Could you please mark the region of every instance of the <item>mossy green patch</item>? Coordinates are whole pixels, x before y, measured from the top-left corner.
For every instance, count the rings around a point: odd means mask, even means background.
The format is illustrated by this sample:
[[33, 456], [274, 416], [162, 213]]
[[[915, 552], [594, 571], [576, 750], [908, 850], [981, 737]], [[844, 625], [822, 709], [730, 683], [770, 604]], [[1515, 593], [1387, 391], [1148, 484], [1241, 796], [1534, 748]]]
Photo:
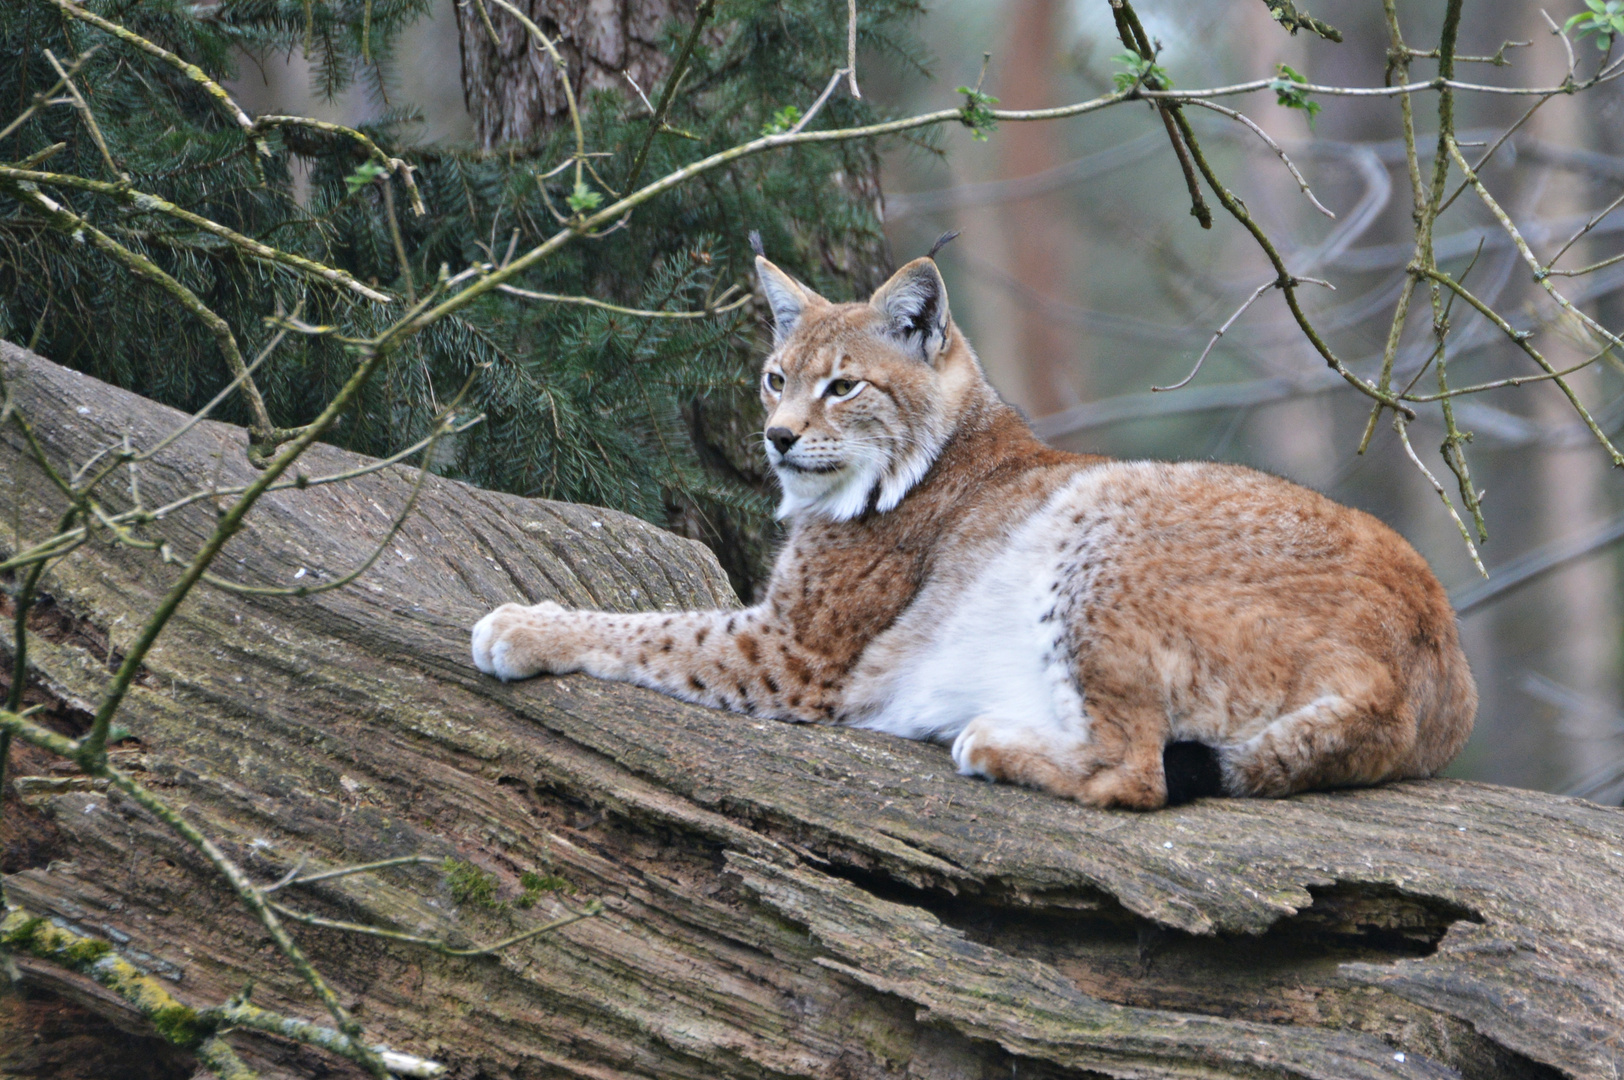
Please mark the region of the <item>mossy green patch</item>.
[[524, 871], [520, 876], [521, 895], [513, 902], [517, 908], [526, 909], [532, 908], [543, 894], [551, 892], [575, 893], [575, 887], [566, 879], [556, 875], [539, 873], [535, 871]]
[[76, 969], [86, 968], [113, 951], [112, 947], [107, 941], [91, 938], [80, 938], [60, 948], [57, 956]]
[[172, 1044], [184, 1047], [195, 1047], [209, 1033], [195, 1009], [176, 1003], [159, 1007], [150, 1014], [151, 1021], [158, 1034]]
[[496, 876], [467, 862], [447, 858], [442, 865], [442, 871], [455, 902], [459, 904], [472, 904], [494, 910], [501, 910], [505, 905], [496, 900], [497, 880]]

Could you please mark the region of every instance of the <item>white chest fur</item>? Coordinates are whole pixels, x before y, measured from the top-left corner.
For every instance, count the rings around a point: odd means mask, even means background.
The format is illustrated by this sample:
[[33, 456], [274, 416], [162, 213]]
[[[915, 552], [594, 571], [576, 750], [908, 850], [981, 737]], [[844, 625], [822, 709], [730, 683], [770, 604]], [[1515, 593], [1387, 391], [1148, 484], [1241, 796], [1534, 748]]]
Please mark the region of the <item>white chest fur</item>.
[[1087, 737], [1082, 694], [1075, 679], [1067, 616], [1087, 601], [1094, 573], [1109, 546], [1111, 522], [1093, 506], [1091, 496], [1105, 467], [1083, 471], [1010, 533], [1002, 547], [965, 554], [957, 564], [938, 568], [908, 611], [865, 650], [845, 695], [845, 714], [852, 725], [917, 739], [951, 740], [972, 720], [981, 716]]

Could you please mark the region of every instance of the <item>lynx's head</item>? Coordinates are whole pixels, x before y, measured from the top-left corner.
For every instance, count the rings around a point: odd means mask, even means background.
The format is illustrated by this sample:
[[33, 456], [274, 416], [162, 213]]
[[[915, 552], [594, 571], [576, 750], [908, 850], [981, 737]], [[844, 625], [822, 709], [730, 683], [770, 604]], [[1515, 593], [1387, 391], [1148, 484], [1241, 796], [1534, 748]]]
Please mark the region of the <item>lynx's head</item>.
[[763, 365], [761, 396], [768, 415], [765, 433], [766, 453], [783, 489], [779, 518], [812, 514], [839, 521], [894, 508], [930, 468], [953, 431], [960, 411], [975, 389], [986, 387], [975, 357], [950, 318], [944, 284], [932, 259], [920, 257], [902, 268], [865, 303], [832, 304], [763, 258], [757, 257], [758, 275], [775, 320], [774, 349]]

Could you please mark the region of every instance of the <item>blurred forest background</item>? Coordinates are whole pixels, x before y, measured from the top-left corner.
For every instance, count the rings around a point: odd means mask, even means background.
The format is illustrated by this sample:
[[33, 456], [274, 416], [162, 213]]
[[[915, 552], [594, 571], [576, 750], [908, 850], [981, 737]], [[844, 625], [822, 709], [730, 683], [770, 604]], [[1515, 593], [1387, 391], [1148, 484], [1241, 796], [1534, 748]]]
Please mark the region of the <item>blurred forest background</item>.
[[[940, 257], [956, 313], [1000, 390], [1057, 446], [1127, 457], [1206, 458], [1250, 464], [1304, 483], [1387, 520], [1419, 547], [1458, 600], [1481, 585], [1453, 524], [1384, 422], [1366, 455], [1356, 455], [1370, 403], [1328, 372], [1270, 290], [1224, 336], [1196, 379], [1177, 392], [1151, 392], [1184, 377], [1214, 330], [1272, 273], [1252, 241], [1222, 213], [1210, 232], [1196, 225], [1166, 135], [1149, 107], [1133, 105], [1058, 123], [1005, 125], [982, 142], [958, 126], [927, 142], [893, 142], [882, 160], [886, 235], [895, 263], [924, 252], [945, 229], [963, 233]], [[1624, 726], [1619, 546], [1605, 546], [1466, 610], [1462, 625], [1483, 701], [1476, 732], [1453, 775], [1617, 801], [1624, 796]], [[1233, 101], [1288, 149], [1337, 221], [1315, 214], [1278, 161], [1253, 135], [1222, 117], [1189, 110], [1216, 166], [1284, 250], [1294, 273], [1329, 278], [1337, 291], [1304, 297], [1333, 346], [1362, 374], [1375, 369], [1413, 241], [1396, 101], [1326, 97], [1314, 126], [1260, 94]], [[859, 57], [865, 100], [891, 116], [958, 105], [990, 52], [985, 85], [1007, 109], [1059, 104], [1109, 91], [1119, 51], [1106, 0], [934, 0], [914, 23], [930, 77], [892, 51]], [[1499, 577], [1618, 520], [1624, 485], [1556, 389], [1542, 384], [1475, 396], [1456, 405], [1490, 526], [1483, 562]], [[1377, 0], [1317, 0], [1312, 13], [1342, 30], [1342, 44], [1283, 32], [1258, 0], [1146, 0], [1138, 6], [1180, 88], [1272, 76], [1283, 62], [1320, 84], [1381, 85], [1387, 36]], [[1624, 79], [1541, 109], [1483, 174], [1544, 256], [1624, 188]], [[402, 32], [386, 100], [362, 83], [330, 102], [311, 92], [312, 72], [298, 52], [243, 65], [233, 89], [251, 112], [290, 112], [365, 125], [414, 107], [423, 113], [416, 138], [458, 146], [479, 138], [463, 96], [463, 48], [451, 0], [438, 0], [431, 14]], [[1482, 253], [1472, 279], [1479, 294], [1522, 321], [1560, 367], [1582, 360], [1590, 343], [1550, 319], [1513, 247], [1474, 199], [1461, 197], [1439, 222], [1439, 259]], [[1509, 67], [1467, 66], [1456, 77], [1505, 85], [1559, 85], [1568, 59], [1534, 3], [1470, 0], [1459, 50], [1483, 56], [1516, 39]], [[1527, 361], [1483, 321], [1457, 310], [1456, 378], [1474, 381], [1527, 372]], [[1526, 110], [1527, 98], [1460, 96], [1456, 124], [1464, 140], [1491, 139]], [[1624, 363], [1617, 358], [1574, 379], [1609, 434], [1624, 428]], [[1624, 325], [1624, 265], [1580, 279], [1570, 293], [1610, 328]], [[1569, 257], [1575, 266], [1611, 255], [1624, 246], [1624, 209], [1603, 220]], [[1435, 44], [1442, 2], [1400, 4], [1411, 43]], [[1413, 440], [1435, 469], [1442, 425], [1422, 409]], [[1422, 144], [1431, 146], [1432, 95], [1417, 97]], [[1425, 352], [1425, 315], [1410, 320], [1416, 347]], [[1559, 22], [1579, 8], [1566, 0], [1549, 9]]]

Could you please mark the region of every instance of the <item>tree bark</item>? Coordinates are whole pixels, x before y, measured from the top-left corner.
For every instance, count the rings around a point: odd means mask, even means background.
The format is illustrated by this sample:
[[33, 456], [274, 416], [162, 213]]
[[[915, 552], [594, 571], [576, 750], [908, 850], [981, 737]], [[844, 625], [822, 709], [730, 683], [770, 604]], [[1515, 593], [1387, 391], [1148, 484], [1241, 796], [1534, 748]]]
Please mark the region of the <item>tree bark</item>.
[[[449, 958], [413, 945], [300, 927], [297, 935], [377, 1041], [447, 1063], [453, 1077], [1379, 1077], [1611, 1076], [1624, 1030], [1624, 811], [1544, 794], [1443, 780], [1269, 801], [1212, 800], [1149, 814], [1093, 811], [1039, 793], [955, 776], [945, 749], [847, 729], [761, 722], [578, 676], [501, 685], [468, 662], [467, 627], [495, 603], [545, 600], [623, 610], [733, 603], [722, 572], [704, 548], [613, 512], [501, 495], [430, 477], [415, 515], [360, 583], [305, 599], [194, 592], [160, 641], [119, 720], [134, 734], [112, 754], [261, 879], [417, 853], [466, 860], [496, 875], [496, 897], [458, 901], [436, 867], [394, 869], [285, 891], [285, 901], [329, 917], [473, 942], [509, 935], [598, 897], [604, 914], [484, 958]], [[114, 792], [83, 789], [32, 749], [15, 761], [6, 814], [9, 900], [111, 944], [191, 1006], [214, 1005], [253, 980], [256, 1003], [312, 1020], [320, 1011], [231, 894], [175, 836]], [[62, 732], [79, 730], [116, 657], [177, 572], [147, 553], [96, 541], [50, 571], [30, 650], [30, 698]], [[267, 496], [221, 558], [222, 574], [259, 585], [333, 580], [377, 544], [409, 491], [411, 474], [395, 467], [354, 481]], [[77, 463], [124, 437], [150, 446], [180, 415], [0, 343], [7, 387], [57, 463]], [[204, 422], [139, 473], [146, 503], [249, 478], [243, 430]], [[41, 538], [60, 514], [59, 499], [8, 424], [0, 441], [0, 504], [7, 546]], [[349, 1066], [241, 1031], [231, 1041], [264, 1076], [350, 1075]], [[85, 979], [32, 959], [23, 978], [132, 1024]], [[213, 527], [213, 509], [200, 504], [153, 527], [183, 556]], [[576, 891], [519, 908], [520, 874], [533, 870], [565, 877]], [[302, 464], [311, 477], [355, 467], [366, 459], [320, 446]]]
[[[510, 142], [526, 143], [558, 123], [567, 123], [567, 104], [556, 65], [536, 44], [523, 24], [488, 0], [484, 0], [484, 16], [476, 2], [458, 4], [456, 8], [462, 55], [464, 95], [480, 147], [489, 150]], [[680, 0], [517, 0], [515, 4], [553, 40], [567, 67], [578, 101], [591, 91], [609, 90], [626, 96], [633, 93], [625, 79], [629, 74], [651, 99], [669, 69], [669, 59], [658, 46], [663, 25], [676, 13], [691, 17], [695, 4]]]

